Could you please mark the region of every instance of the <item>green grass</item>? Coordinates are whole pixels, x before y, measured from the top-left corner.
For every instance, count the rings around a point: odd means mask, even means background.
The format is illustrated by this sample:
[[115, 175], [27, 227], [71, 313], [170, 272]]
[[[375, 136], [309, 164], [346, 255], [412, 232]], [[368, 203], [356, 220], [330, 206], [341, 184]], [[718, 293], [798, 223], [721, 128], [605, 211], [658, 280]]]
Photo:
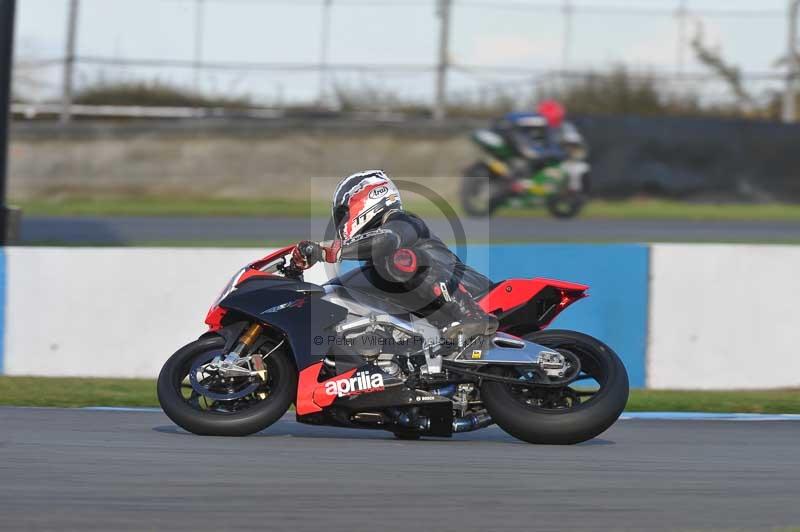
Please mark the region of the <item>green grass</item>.
[[[145, 379], [50, 378], [34, 377], [0, 377], [0, 405], [57, 407], [108, 406], [137, 407], [158, 407], [154, 381]], [[777, 413], [800, 413], [800, 389], [785, 390], [721, 392], [633, 390], [627, 409], [629, 411], [679, 411]]]
[[785, 389], [783, 390], [736, 391], [673, 391], [651, 390], [633, 390], [627, 407], [627, 411], [709, 412], [764, 413], [800, 413], [800, 389]]
[[[595, 200], [590, 202], [579, 217], [593, 219], [673, 220], [710, 221], [800, 221], [800, 205], [775, 203], [765, 204], [735, 204], [693, 203], [670, 200], [640, 199], [622, 201]], [[515, 217], [546, 216], [545, 210], [519, 209], [504, 208], [499, 211], [500, 215]]]
[[[154, 216], [177, 217], [221, 217], [225, 216], [248, 217], [286, 217], [295, 218], [326, 217], [330, 216], [330, 204], [325, 201], [315, 201], [274, 199], [157, 198], [145, 197], [141, 198], [65, 198], [48, 200], [27, 200], [11, 202], [23, 209], [23, 214], [45, 216]], [[411, 202], [406, 207], [420, 215], [432, 217], [443, 217], [441, 212], [434, 204]]]
[[267, 199], [209, 199], [187, 198], [144, 198], [77, 198], [34, 200], [27, 200], [12, 202], [22, 208], [24, 214], [45, 216], [241, 216], [246, 217], [269, 216], [303, 217], [316, 216], [328, 216], [331, 208], [321, 201], [312, 203], [307, 201]]
[[155, 390], [155, 381], [147, 379], [64, 378], [24, 377], [0, 377], [0, 405], [60, 407], [101, 406], [149, 407], [158, 406]]
[[[73, 197], [65, 198], [15, 201], [28, 215], [71, 216], [280, 216], [290, 217], [329, 216], [329, 205], [324, 201], [313, 201], [253, 198], [249, 199], [159, 198], [146, 197], [134, 198], [86, 198]], [[595, 200], [590, 203], [580, 217], [594, 219], [689, 220], [729, 221], [738, 220], [787, 221], [800, 221], [800, 205], [786, 204], [723, 204], [691, 203], [668, 200], [635, 199], [624, 201]], [[520, 209], [504, 208], [497, 213], [504, 216], [541, 218], [549, 216], [544, 209]], [[439, 209], [430, 204], [411, 203], [407, 208], [424, 216], [441, 216]]]

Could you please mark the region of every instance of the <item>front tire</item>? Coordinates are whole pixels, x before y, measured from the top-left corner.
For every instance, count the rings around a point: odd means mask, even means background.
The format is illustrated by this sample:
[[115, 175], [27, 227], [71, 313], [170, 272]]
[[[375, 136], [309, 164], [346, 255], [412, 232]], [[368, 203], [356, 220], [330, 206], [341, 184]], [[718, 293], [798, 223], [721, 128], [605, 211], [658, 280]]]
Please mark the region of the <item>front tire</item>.
[[586, 202], [586, 198], [583, 193], [574, 191], [563, 191], [547, 197], [546, 204], [548, 210], [552, 216], [558, 219], [569, 219], [578, 215], [583, 208]]
[[[594, 438], [609, 428], [620, 416], [626, 405], [629, 392], [628, 376], [623, 364], [614, 351], [602, 342], [582, 333], [560, 330], [536, 332], [525, 336], [525, 339], [553, 349], [565, 349], [573, 353], [580, 359], [583, 375], [590, 375], [601, 387], [585, 402], [574, 402], [579, 393], [566, 386], [572, 401], [565, 401], [572, 406], [555, 407], [551, 405], [533, 406], [525, 403], [515, 391], [516, 386], [499, 382], [485, 381], [481, 388], [481, 396], [488, 411], [496, 423], [504, 430], [513, 436], [529, 443], [566, 445], [579, 443]], [[509, 376], [508, 369], [496, 367], [489, 370], [494, 374]]]
[[231, 436], [244, 436], [258, 432], [268, 427], [283, 416], [295, 398], [297, 386], [297, 372], [288, 351], [284, 349], [276, 349], [265, 360], [272, 381], [267, 397], [242, 410], [222, 411], [210, 409], [200, 409], [185, 397], [181, 389], [187, 386], [184, 381], [194, 362], [214, 352], [221, 352], [225, 344], [224, 339], [218, 336], [202, 338], [183, 347], [170, 357], [163, 367], [158, 378], [157, 391], [159, 402], [166, 415], [175, 423], [190, 432], [200, 435]]

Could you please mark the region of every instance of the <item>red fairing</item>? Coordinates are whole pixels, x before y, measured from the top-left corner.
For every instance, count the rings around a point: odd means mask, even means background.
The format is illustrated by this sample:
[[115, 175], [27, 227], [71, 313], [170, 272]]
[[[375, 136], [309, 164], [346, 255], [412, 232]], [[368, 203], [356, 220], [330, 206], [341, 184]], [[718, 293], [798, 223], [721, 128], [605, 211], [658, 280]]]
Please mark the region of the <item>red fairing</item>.
[[558, 289], [561, 294], [561, 301], [559, 305], [559, 312], [574, 302], [588, 296], [585, 292], [589, 287], [587, 285], [543, 278], [533, 279], [511, 279], [502, 282], [483, 297], [478, 303], [486, 313], [505, 313], [525, 304], [545, 288], [550, 287]]
[[322, 362], [318, 362], [306, 368], [300, 372], [299, 376], [296, 403], [295, 401], [297, 415], [305, 415], [319, 412], [333, 403], [337, 396], [326, 393], [326, 383], [343, 379], [348, 379], [356, 373], [356, 368], [321, 382], [318, 379], [322, 366]]
[[[227, 311], [218, 305], [222, 298], [220, 298], [209, 310], [205, 319], [205, 323], [209, 326], [209, 331], [215, 331], [222, 328], [222, 321]], [[247, 279], [258, 277], [269, 277], [271, 274], [252, 269], [247, 269], [239, 277], [236, 283], [237, 286]]]
[[254, 269], [248, 269], [241, 275], [238, 281], [236, 286], [238, 286], [243, 282], [248, 279], [256, 277], [272, 277], [273, 275], [268, 273], [262, 272], [258, 270]]
[[222, 328], [221, 322], [224, 317], [227, 311], [215, 304], [209, 311], [205, 319], [205, 323], [209, 326], [209, 331], [216, 331]]
[[227, 311], [219, 306], [219, 302], [234, 288], [237, 287], [243, 282], [248, 279], [256, 277], [268, 277], [272, 275], [259, 269], [288, 254], [293, 250], [295, 246], [287, 246], [276, 251], [258, 260], [251, 263], [241, 271], [238, 277], [234, 276], [235, 286], [230, 286], [226, 289], [222, 293], [208, 312], [204, 322], [209, 326], [209, 331], [216, 331], [222, 328], [222, 321]]
[[287, 255], [291, 253], [294, 249], [296, 245], [292, 245], [280, 249], [250, 264], [249, 268], [256, 270], [269, 263], [279, 258]]

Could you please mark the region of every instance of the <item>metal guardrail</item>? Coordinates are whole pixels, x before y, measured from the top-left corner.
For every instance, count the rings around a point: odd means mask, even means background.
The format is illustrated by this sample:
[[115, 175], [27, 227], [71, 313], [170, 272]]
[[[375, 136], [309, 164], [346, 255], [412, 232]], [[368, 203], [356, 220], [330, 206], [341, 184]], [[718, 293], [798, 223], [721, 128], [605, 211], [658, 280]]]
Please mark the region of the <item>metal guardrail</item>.
[[[82, 105], [71, 105], [71, 114], [77, 117], [114, 118], [159, 118], [164, 119], [215, 118], [231, 116], [243, 116], [249, 118], [268, 119], [281, 118], [285, 116], [285, 111], [277, 109], [251, 108], [241, 109], [196, 107], [182, 107], [164, 106], [160, 107], [140, 106]], [[11, 112], [13, 116], [29, 119], [45, 117], [58, 116], [62, 110], [61, 104], [38, 103], [34, 104], [22, 103], [17, 103], [11, 105]]]
[[[263, 120], [306, 118], [336, 118], [352, 120], [357, 122], [402, 123], [415, 118], [404, 113], [386, 110], [364, 111], [352, 111], [346, 112], [327, 109], [313, 110], [302, 110], [275, 108], [192, 107], [188, 106], [126, 106], [104, 105], [83, 105], [78, 104], [70, 106], [70, 115], [76, 117], [92, 118], [149, 119], [224, 119], [229, 118]], [[63, 105], [54, 103], [13, 103], [11, 107], [12, 118], [30, 120], [59, 117], [63, 110]]]

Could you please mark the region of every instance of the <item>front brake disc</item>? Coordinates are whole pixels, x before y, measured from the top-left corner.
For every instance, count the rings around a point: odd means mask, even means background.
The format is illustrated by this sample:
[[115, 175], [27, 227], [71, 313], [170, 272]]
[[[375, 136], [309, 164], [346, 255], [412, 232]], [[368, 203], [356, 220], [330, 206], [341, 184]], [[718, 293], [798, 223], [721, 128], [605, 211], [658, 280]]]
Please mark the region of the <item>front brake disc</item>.
[[[255, 392], [259, 388], [260, 383], [247, 380], [247, 384], [243, 383], [243, 387], [237, 390], [223, 393], [212, 391], [207, 384], [202, 383], [198, 380], [197, 375], [201, 368], [212, 360], [217, 356], [222, 354], [218, 351], [214, 351], [197, 358], [190, 369], [189, 378], [193, 390], [197, 393], [209, 399], [216, 401], [231, 401], [243, 398]], [[240, 380], [245, 378], [234, 378]]]

